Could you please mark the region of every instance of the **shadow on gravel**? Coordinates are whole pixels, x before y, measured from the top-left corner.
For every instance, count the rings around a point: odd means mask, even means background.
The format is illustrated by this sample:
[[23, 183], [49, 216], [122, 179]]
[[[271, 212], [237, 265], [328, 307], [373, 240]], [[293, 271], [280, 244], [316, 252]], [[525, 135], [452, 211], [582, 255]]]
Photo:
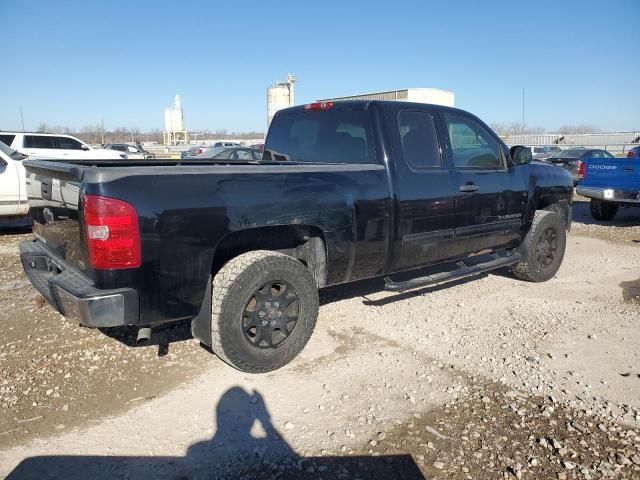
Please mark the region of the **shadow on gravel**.
[[346, 478], [425, 480], [422, 473], [410, 455], [301, 457], [295, 453], [272, 424], [269, 412], [261, 395], [256, 391], [250, 394], [240, 387], [232, 387], [222, 396], [216, 408], [216, 431], [212, 439], [191, 445], [184, 457], [98, 456], [41, 456], [24, 459], [9, 475], [8, 479], [90, 479], [95, 480], [116, 478], [139, 479], [188, 479], [192, 478], [231, 479], [299, 479]]
[[[414, 297], [468, 283], [488, 276], [487, 272], [477, 275], [452, 281], [401, 292], [397, 292], [378, 300], [372, 300], [366, 297], [374, 293], [383, 292], [385, 287], [385, 283], [383, 277], [379, 277], [325, 288], [320, 291], [320, 305], [329, 304], [333, 302], [358, 297], [363, 297], [363, 303], [368, 306], [382, 306], [409, 298]], [[441, 271], [438, 266], [426, 268], [393, 274], [393, 279], [397, 281], [402, 281], [417, 277], [429, 275]]]
[[170, 344], [178, 342], [190, 340], [193, 338], [190, 327], [190, 321], [186, 321], [178, 322], [159, 326], [153, 329], [152, 335], [148, 342], [138, 344], [137, 339], [138, 327], [123, 327], [105, 328], [99, 329], [103, 334], [129, 347], [137, 347], [153, 345], [158, 347], [158, 357], [162, 357], [168, 354]]
[[636, 302], [640, 303], [640, 280], [622, 282], [618, 285], [622, 288], [622, 294], [624, 302]]
[[616, 227], [634, 227], [640, 225], [640, 208], [636, 208], [632, 207], [628, 208], [620, 208], [612, 221], [600, 221], [596, 220], [591, 216], [590, 209], [590, 201], [580, 200], [575, 200], [573, 204], [572, 221], [588, 225], [592, 225]]
[[0, 235], [5, 235], [27, 233], [31, 231], [32, 227], [32, 221], [30, 215], [15, 217], [8, 217], [0, 218]]

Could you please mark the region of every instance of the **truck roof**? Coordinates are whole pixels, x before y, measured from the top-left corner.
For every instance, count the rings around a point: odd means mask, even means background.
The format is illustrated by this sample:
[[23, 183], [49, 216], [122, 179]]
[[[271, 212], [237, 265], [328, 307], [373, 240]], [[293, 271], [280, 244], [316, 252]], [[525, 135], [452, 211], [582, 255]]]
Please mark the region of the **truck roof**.
[[[341, 109], [364, 110], [368, 109], [370, 105], [393, 106], [401, 105], [407, 108], [423, 108], [427, 105], [430, 109], [439, 110], [443, 112], [462, 113], [468, 114], [469, 112], [453, 107], [451, 107], [435, 104], [428, 104], [420, 102], [413, 102], [389, 100], [341, 100], [333, 102], [332, 109]], [[308, 104], [302, 104], [280, 110], [275, 114], [285, 114], [305, 110]]]

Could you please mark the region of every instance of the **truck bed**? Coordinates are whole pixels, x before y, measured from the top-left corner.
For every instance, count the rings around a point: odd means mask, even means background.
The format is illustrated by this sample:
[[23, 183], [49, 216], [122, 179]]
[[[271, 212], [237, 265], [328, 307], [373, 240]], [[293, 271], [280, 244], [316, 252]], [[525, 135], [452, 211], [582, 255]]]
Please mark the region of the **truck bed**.
[[[140, 293], [140, 317], [146, 324], [195, 317], [204, 298], [207, 281], [214, 263], [225, 261], [225, 242], [233, 242], [233, 233], [259, 227], [300, 226], [299, 235], [305, 236], [303, 225], [314, 225], [325, 240], [328, 250], [327, 285], [384, 273], [388, 257], [390, 233], [390, 195], [385, 166], [376, 164], [332, 164], [277, 162], [256, 164], [221, 162], [105, 161], [32, 161], [25, 162], [35, 238], [42, 243], [52, 257], [68, 268], [73, 268], [98, 289], [133, 288]], [[89, 264], [82, 218], [82, 197], [86, 194], [116, 198], [134, 205], [138, 216], [142, 250], [142, 265], [136, 269], [95, 270]], [[264, 238], [265, 249], [274, 239]], [[359, 225], [356, 213], [367, 222]]]

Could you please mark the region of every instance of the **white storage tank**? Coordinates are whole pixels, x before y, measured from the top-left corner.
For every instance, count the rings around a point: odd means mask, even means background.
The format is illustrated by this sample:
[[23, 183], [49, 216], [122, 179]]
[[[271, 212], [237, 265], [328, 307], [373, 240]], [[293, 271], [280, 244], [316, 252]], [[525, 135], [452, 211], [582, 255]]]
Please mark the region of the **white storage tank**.
[[181, 100], [180, 95], [176, 95], [174, 99], [174, 103], [172, 106], [165, 109], [165, 131], [170, 132], [184, 131], [184, 122], [183, 111], [181, 107]]
[[269, 126], [274, 116], [277, 111], [294, 105], [294, 85], [296, 80], [294, 75], [288, 73], [287, 81], [278, 81], [271, 85], [267, 90], [267, 106], [268, 124]]

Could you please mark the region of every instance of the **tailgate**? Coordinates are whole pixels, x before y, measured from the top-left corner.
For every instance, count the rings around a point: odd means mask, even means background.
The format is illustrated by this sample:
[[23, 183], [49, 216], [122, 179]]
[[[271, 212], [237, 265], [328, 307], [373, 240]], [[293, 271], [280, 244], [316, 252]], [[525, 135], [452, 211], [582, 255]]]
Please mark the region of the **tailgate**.
[[25, 161], [27, 192], [33, 224], [34, 236], [43, 243], [53, 255], [84, 271], [88, 263], [80, 229], [78, 205], [83, 168], [68, 164], [51, 161]]
[[615, 159], [589, 158], [585, 160], [585, 176], [583, 181], [581, 181], [581, 185], [585, 187], [596, 187], [617, 189], [624, 190], [640, 190], [640, 159], [625, 159], [623, 158]]

